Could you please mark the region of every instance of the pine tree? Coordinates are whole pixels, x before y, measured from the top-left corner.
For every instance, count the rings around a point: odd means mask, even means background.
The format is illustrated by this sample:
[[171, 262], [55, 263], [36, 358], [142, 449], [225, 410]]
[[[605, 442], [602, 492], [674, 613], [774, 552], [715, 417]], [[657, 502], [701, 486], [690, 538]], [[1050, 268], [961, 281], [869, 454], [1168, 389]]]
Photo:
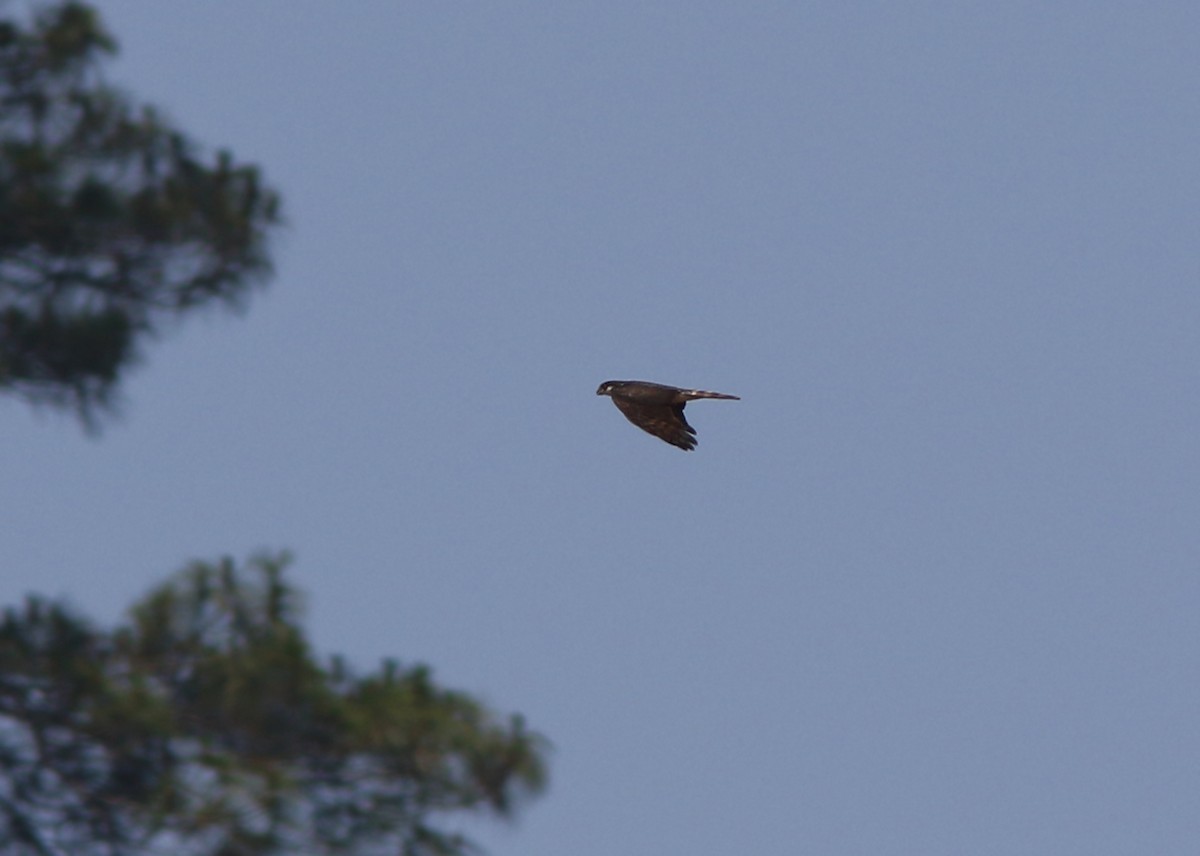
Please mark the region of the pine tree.
[[209, 304], [243, 306], [253, 285], [264, 281], [271, 268], [266, 246], [268, 233], [280, 223], [278, 195], [263, 184], [255, 167], [236, 163], [227, 151], [205, 159], [197, 146], [149, 106], [138, 105], [101, 78], [101, 63], [117, 49], [95, 11], [81, 2], [65, 2], [45, 8], [30, 23], [0, 18], [0, 389], [33, 400], [72, 408], [93, 428], [98, 414], [111, 408], [122, 377], [141, 355], [142, 344], [171, 321]]
[[240, 571], [231, 560], [194, 564], [133, 607], [127, 624], [102, 631], [64, 605], [35, 598], [5, 612], [0, 628], [0, 851], [15, 856], [117, 856], [158, 853], [185, 856], [254, 856], [258, 854], [393, 853], [408, 856], [459, 856], [474, 849], [469, 841], [436, 825], [445, 817], [482, 812], [505, 816], [544, 786], [546, 742], [514, 716], [502, 719], [466, 694], [438, 687], [427, 668], [386, 661], [378, 671], [358, 677], [338, 658], [318, 663], [297, 620], [297, 594], [283, 579], [287, 556], [258, 556]]

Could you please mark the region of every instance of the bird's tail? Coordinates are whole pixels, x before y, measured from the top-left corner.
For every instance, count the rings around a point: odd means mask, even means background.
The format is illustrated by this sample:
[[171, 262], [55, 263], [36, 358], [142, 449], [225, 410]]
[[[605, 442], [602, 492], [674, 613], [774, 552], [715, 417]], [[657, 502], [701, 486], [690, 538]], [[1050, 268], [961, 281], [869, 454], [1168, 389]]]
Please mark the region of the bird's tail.
[[686, 390], [684, 393], [688, 400], [701, 399], [716, 399], [741, 400], [738, 396], [708, 391], [698, 390]]

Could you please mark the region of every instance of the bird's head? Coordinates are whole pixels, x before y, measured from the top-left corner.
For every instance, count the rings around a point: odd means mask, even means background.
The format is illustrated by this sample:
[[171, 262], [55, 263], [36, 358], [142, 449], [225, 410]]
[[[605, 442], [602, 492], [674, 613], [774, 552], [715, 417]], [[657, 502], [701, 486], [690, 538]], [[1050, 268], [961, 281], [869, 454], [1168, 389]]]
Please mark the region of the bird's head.
[[621, 386], [621, 382], [615, 381], [607, 381], [602, 383], [597, 390], [597, 395], [611, 395], [615, 390]]

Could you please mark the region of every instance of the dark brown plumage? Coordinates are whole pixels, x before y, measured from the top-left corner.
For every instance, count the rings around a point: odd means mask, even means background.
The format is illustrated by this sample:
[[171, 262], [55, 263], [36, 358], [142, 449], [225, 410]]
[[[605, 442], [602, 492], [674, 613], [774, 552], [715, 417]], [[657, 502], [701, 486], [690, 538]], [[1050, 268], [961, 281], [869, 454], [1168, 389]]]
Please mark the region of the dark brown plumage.
[[699, 398], [741, 400], [736, 396], [699, 390], [681, 388], [644, 381], [607, 381], [598, 388], [597, 395], [608, 395], [629, 421], [645, 431], [686, 451], [694, 449], [697, 443], [695, 430], [689, 425], [684, 415], [685, 402]]

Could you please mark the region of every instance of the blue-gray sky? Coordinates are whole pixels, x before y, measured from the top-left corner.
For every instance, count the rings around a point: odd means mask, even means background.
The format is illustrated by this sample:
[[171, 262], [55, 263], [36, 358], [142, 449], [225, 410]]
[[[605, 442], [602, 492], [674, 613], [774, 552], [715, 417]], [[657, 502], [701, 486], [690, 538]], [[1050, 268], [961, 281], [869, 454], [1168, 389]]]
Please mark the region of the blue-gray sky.
[[[0, 401], [0, 502], [6, 603], [30, 591], [63, 596], [104, 622], [189, 559], [290, 547], [317, 644], [369, 668], [384, 656], [431, 663], [439, 680], [524, 715], [555, 742], [550, 791], [515, 823], [471, 826], [494, 856], [739, 853], [830, 856], [1189, 853], [1200, 839], [1200, 453], [1200, 5], [1190, 2], [644, 3], [141, 2], [99, 3], [123, 50], [108, 75], [203, 141], [260, 164], [284, 194], [290, 226], [277, 245], [278, 275], [242, 318], [211, 313], [162, 338], [128, 386], [125, 417], [91, 440], [70, 419]], [[744, 400], [691, 405], [701, 447], [688, 455], [634, 429], [594, 388], [604, 379], [634, 377], [737, 393]]]

